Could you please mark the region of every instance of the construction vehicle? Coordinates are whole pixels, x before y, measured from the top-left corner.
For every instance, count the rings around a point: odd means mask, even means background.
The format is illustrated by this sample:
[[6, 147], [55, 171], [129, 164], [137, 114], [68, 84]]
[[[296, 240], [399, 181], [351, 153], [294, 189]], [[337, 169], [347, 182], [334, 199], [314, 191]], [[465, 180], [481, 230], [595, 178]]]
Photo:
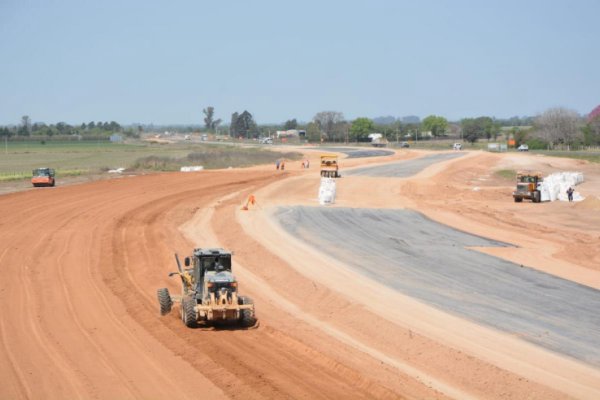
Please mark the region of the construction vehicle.
[[182, 267], [177, 254], [175, 255], [178, 271], [169, 273], [169, 277], [177, 275], [181, 278], [182, 286], [182, 295], [171, 295], [167, 288], [158, 289], [157, 293], [161, 315], [167, 315], [171, 310], [174, 302], [180, 303], [181, 319], [187, 327], [195, 327], [200, 322], [208, 324], [238, 324], [244, 327], [254, 326], [256, 322], [254, 305], [251, 298], [238, 295], [238, 284], [231, 270], [232, 266], [231, 259], [232, 253], [220, 248], [213, 248], [207, 249], [195, 248], [191, 257], [185, 257], [184, 262], [185, 268]]
[[542, 174], [538, 172], [522, 171], [517, 173], [517, 184], [516, 189], [513, 193], [514, 202], [521, 202], [525, 199], [530, 199], [532, 202], [537, 203], [541, 202], [541, 192], [539, 186], [543, 180]]
[[368, 136], [371, 140], [371, 145], [374, 147], [387, 147], [388, 143], [389, 143], [387, 139], [381, 134], [377, 133], [376, 133], [368, 135]]
[[336, 178], [342, 177], [340, 176], [339, 171], [338, 156], [335, 154], [322, 154], [320, 157], [320, 173], [321, 177]]
[[45, 186], [55, 186], [55, 173], [54, 169], [48, 168], [38, 168], [33, 170], [32, 175], [31, 183], [32, 183], [34, 187]]

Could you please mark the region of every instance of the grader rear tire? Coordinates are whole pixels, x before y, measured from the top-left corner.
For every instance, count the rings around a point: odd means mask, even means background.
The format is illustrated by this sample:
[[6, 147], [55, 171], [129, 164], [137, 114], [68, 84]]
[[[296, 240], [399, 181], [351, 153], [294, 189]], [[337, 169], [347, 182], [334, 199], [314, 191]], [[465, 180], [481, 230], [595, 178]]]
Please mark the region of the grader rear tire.
[[161, 288], [157, 290], [157, 295], [160, 306], [160, 311], [161, 315], [165, 315], [171, 312], [172, 304], [173, 304], [168, 290], [167, 288]]
[[183, 321], [186, 326], [190, 328], [196, 327], [197, 323], [197, 315], [194, 309], [196, 302], [194, 299], [187, 297], [182, 300]]

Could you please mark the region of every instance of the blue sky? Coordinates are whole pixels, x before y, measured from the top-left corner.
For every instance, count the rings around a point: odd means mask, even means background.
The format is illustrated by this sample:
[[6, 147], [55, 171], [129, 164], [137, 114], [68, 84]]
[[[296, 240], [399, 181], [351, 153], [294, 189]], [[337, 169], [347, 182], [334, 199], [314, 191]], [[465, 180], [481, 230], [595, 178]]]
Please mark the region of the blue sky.
[[217, 116], [227, 122], [234, 111], [250, 110], [258, 123], [277, 123], [293, 118], [307, 122], [320, 110], [342, 111], [346, 118], [440, 114], [452, 120], [487, 115], [501, 118], [516, 115], [535, 115], [550, 107], [563, 106], [586, 114], [600, 103], [599, 1], [376, 1], [123, 1], [56, 1], [0, 0], [0, 124], [18, 124], [22, 115], [29, 115], [33, 121], [80, 123], [85, 121], [114, 120], [120, 123], [202, 123], [202, 108], [213, 105]]

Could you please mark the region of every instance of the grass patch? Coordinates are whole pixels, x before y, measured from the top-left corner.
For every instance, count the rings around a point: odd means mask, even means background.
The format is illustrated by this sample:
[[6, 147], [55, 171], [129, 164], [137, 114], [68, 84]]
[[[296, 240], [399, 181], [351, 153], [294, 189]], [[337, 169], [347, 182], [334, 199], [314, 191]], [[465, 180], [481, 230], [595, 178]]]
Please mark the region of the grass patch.
[[31, 174], [26, 174], [22, 172], [2, 172], [4, 173], [0, 173], [0, 182], [5, 182], [22, 180], [31, 178]]
[[200, 165], [207, 169], [221, 169], [231, 167], [246, 167], [256, 165], [274, 163], [278, 159], [283, 158], [289, 160], [297, 160], [301, 159], [302, 155], [296, 152], [281, 153], [257, 148], [250, 148], [227, 146], [209, 145], [188, 154], [184, 157], [179, 157], [151, 156], [140, 158], [133, 164], [132, 168], [139, 170], [164, 171], [174, 171], [178, 170], [183, 166]]
[[509, 169], [504, 169], [502, 170], [498, 170], [494, 172], [495, 175], [499, 177], [504, 179], [508, 179], [512, 180], [515, 179], [517, 172], [517, 171]]
[[584, 160], [595, 163], [600, 163], [600, 152], [596, 151], [558, 151], [550, 150], [552, 151], [545, 150], [547, 151], [535, 151], [536, 154], [543, 154], [547, 156], [556, 157], [577, 159]]
[[121, 168], [155, 171], [174, 171], [185, 165], [201, 165], [208, 169], [248, 166], [275, 162], [277, 158], [285, 158], [289, 160], [300, 160], [301, 153], [280, 153], [256, 147], [247, 147], [199, 143], [150, 144], [146, 142], [128, 143], [111, 143], [107, 141], [87, 142], [67, 142], [51, 141], [43, 145], [38, 142], [8, 142], [7, 148], [0, 148], [0, 182], [30, 179], [32, 170], [41, 167], [48, 167], [56, 170], [58, 178], [100, 173], [116, 168]]
[[90, 172], [90, 170], [88, 169], [60, 169], [56, 171], [56, 177], [74, 176], [78, 176], [86, 174]]

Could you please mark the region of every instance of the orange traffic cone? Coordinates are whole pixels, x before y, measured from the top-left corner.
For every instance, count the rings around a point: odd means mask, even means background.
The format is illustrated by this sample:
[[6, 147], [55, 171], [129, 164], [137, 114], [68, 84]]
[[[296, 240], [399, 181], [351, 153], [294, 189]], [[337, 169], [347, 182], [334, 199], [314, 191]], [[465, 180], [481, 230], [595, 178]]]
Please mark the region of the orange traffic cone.
[[246, 204], [240, 209], [246, 211], [248, 210], [250, 205], [255, 205], [256, 202], [255, 197], [252, 193], [248, 197]]

